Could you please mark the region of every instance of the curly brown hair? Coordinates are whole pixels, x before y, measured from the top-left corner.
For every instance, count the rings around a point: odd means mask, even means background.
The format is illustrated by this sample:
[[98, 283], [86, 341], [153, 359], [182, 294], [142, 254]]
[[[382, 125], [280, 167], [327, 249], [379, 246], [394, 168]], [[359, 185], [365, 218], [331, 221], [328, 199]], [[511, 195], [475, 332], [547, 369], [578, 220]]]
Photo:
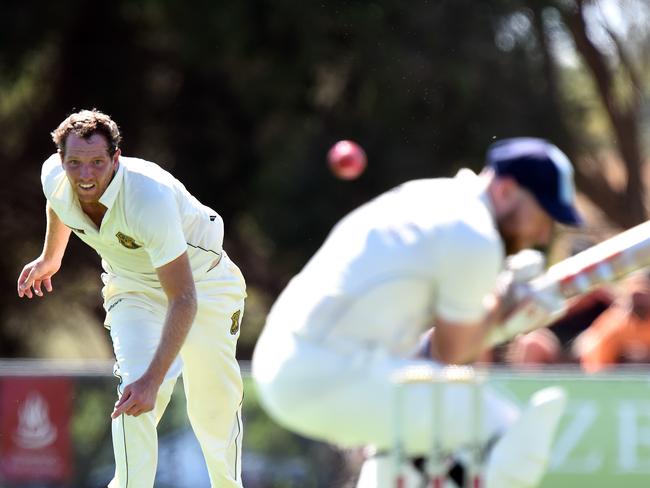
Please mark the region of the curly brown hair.
[[118, 149], [121, 137], [117, 124], [107, 115], [96, 109], [90, 110], [82, 110], [68, 116], [51, 134], [53, 140], [61, 154], [65, 154], [65, 145], [67, 137], [71, 132], [84, 139], [88, 139], [95, 134], [99, 134], [105, 137], [108, 144], [108, 153], [112, 157]]

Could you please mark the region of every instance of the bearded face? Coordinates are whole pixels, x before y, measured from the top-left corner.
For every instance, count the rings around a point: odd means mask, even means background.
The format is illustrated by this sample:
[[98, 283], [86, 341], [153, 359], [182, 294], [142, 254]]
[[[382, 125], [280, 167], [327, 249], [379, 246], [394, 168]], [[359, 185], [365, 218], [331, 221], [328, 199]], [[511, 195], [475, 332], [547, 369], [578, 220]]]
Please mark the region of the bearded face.
[[552, 219], [539, 205], [533, 195], [521, 188], [519, 193], [510, 206], [497, 218], [497, 226], [503, 241], [507, 256], [528, 248], [546, 247], [551, 240], [554, 224]]

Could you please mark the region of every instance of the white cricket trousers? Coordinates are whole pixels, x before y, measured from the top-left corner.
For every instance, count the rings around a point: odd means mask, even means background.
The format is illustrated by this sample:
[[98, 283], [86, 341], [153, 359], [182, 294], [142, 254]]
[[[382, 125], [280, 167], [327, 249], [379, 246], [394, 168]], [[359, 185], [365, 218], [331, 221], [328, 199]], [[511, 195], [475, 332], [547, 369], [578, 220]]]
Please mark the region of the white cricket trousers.
[[[389, 449], [393, 442], [393, 404], [394, 386], [390, 379], [393, 374], [408, 366], [441, 367], [428, 360], [406, 359], [390, 356], [380, 350], [359, 348], [343, 352], [322, 346], [289, 333], [271, 334], [272, 330], [265, 329], [259, 339], [253, 356], [252, 373], [263, 405], [279, 423], [299, 433], [344, 447], [355, 447], [371, 444], [381, 451]], [[422, 455], [431, 450], [435, 403], [430, 384], [416, 384], [404, 390], [401, 420], [404, 448], [412, 456]], [[461, 446], [473, 438], [471, 391], [464, 385], [450, 385], [445, 391], [440, 423], [444, 428], [444, 446], [452, 449]], [[479, 438], [486, 440], [491, 436], [504, 430], [519, 414], [515, 405], [484, 387], [482, 398], [484, 419]]]
[[[392, 357], [382, 351], [352, 344], [353, 340], [325, 346], [267, 325], [258, 341], [253, 358], [252, 371], [261, 401], [271, 416], [282, 425], [303, 435], [345, 447], [371, 445], [381, 452], [389, 451], [394, 444], [395, 413], [392, 401], [395, 387], [390, 378], [408, 366], [441, 368], [433, 362]], [[560, 393], [538, 398], [535, 408], [525, 410], [523, 416], [513, 403], [496, 393], [487, 385], [482, 390], [482, 417], [479, 438], [484, 442], [496, 435], [503, 435], [491, 455], [492, 469], [488, 468], [488, 488], [518, 488], [535, 486], [543, 474], [549, 455], [552, 437], [564, 407], [564, 398]], [[446, 450], [453, 451], [469, 444], [476, 438], [471, 387], [464, 384], [452, 384], [444, 388], [440, 411], [436, 412], [436, 402], [429, 384], [414, 384], [405, 388], [400, 418], [402, 446], [411, 457], [429, 454], [434, 438]], [[375, 487], [392, 485], [377, 483]]]
[[[178, 375], [182, 373], [189, 420], [201, 447], [213, 488], [241, 487], [241, 458], [242, 436], [241, 405], [243, 394], [243, 385], [235, 353], [241, 319], [244, 311], [245, 287], [243, 278], [237, 267], [229, 261], [217, 267], [215, 274], [197, 283], [198, 312], [179, 356], [171, 367], [159, 391], [154, 410], [136, 417], [124, 415], [112, 421], [112, 431], [116, 473], [108, 488], [153, 488], [157, 465], [158, 445], [156, 427], [168, 403]], [[117, 391], [120, 395], [125, 386], [137, 380], [146, 370], [157, 348], [166, 312], [166, 303], [148, 294], [128, 293], [112, 297], [107, 304], [107, 325], [110, 329], [116, 360], [115, 373], [121, 380]]]

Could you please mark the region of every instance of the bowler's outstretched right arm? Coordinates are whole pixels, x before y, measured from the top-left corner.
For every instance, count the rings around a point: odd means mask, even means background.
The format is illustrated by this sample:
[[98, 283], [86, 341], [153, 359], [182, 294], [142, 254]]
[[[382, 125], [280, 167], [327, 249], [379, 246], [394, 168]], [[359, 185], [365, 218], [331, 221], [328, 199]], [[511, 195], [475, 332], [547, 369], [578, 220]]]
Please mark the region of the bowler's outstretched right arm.
[[48, 202], [46, 207], [47, 221], [46, 232], [43, 251], [39, 257], [33, 261], [25, 265], [18, 279], [17, 288], [19, 298], [27, 295], [28, 299], [33, 297], [33, 293], [42, 297], [43, 293], [41, 286], [42, 284], [49, 293], [53, 290], [51, 282], [51, 278], [60, 268], [62, 260], [71, 232], [71, 230], [61, 221]]

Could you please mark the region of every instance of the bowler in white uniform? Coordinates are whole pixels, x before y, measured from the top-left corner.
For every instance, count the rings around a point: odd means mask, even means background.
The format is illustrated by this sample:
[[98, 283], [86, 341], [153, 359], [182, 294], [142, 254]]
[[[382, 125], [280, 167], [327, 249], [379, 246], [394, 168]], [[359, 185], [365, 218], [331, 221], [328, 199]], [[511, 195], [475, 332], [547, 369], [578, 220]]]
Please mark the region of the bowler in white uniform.
[[110, 488], [153, 487], [157, 461], [157, 425], [168, 403], [178, 375], [182, 372], [189, 419], [201, 446], [213, 487], [241, 487], [241, 458], [242, 426], [241, 419], [242, 381], [235, 353], [246, 293], [243, 275], [223, 250], [223, 221], [217, 213], [194, 198], [177, 179], [154, 163], [122, 156], [119, 148], [120, 134], [114, 120], [99, 111], [82, 110], [67, 117], [51, 135], [59, 151], [43, 163], [41, 179], [47, 202], [47, 227], [43, 252], [38, 258], [25, 266], [18, 280], [18, 295], [30, 298], [52, 291], [51, 277], [59, 270], [71, 232], [99, 252], [102, 259], [106, 324], [112, 338], [116, 360], [115, 373], [120, 379], [119, 396], [112, 414], [112, 425], [116, 472]]
[[[525, 248], [549, 244], [555, 221], [575, 226], [581, 221], [574, 207], [573, 169], [567, 157], [553, 144], [533, 137], [498, 141], [488, 151], [486, 169], [479, 175], [462, 169], [456, 177], [410, 181], [378, 197], [350, 213], [337, 224], [318, 251], [281, 294], [273, 306], [255, 350], [251, 368], [264, 406], [279, 423], [304, 435], [346, 447], [374, 445], [380, 453], [391, 447], [391, 376], [410, 365], [462, 364], [472, 362], [485, 348], [487, 334], [502, 318], [499, 299], [489, 301], [506, 255]], [[484, 400], [484, 441], [511, 426], [512, 436], [504, 435], [495, 447], [487, 477], [488, 488], [535, 486], [542, 477], [553, 433], [563, 409], [564, 397], [556, 390], [535, 398], [536, 412], [531, 421], [510, 403], [487, 390]], [[433, 406], [429, 386], [417, 385], [409, 389], [401, 425], [405, 427], [405, 448], [412, 457], [426, 454], [431, 446]], [[467, 388], [457, 387], [445, 399], [443, 446], [454, 450], [471, 439], [471, 409]], [[435, 332], [431, 347], [433, 362], [414, 358], [421, 335], [435, 324]], [[522, 443], [522, 434], [532, 441]]]

